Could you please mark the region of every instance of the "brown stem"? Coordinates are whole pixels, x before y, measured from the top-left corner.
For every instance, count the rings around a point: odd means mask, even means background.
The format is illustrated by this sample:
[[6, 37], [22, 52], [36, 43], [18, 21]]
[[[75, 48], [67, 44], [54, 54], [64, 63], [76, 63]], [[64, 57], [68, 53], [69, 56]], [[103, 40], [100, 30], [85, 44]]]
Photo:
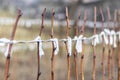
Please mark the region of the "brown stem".
[[[67, 53], [67, 66], [68, 70], [67, 75], [67, 80], [70, 80], [70, 53], [69, 55], [67, 44], [69, 43], [65, 42]], [[68, 12], [68, 8], [66, 6], [66, 24], [67, 22], [66, 31], [66, 38], [67, 38], [69, 34], [69, 30], [70, 28], [69, 23]]]
[[96, 5], [94, 8], [94, 36], [96, 33]]
[[84, 20], [81, 31], [81, 35], [84, 35], [84, 30], [87, 19], [87, 11], [85, 9], [84, 14]]
[[[117, 56], [118, 60], [118, 79], [116, 80], [120, 80], [120, 41], [118, 41], [118, 58]], [[120, 22], [120, 14], [118, 14], [119, 21], [117, 22]], [[120, 23], [118, 26], [120, 32]]]
[[84, 72], [84, 43], [82, 43], [82, 48], [83, 46], [81, 57], [81, 62], [80, 60], [81, 66], [80, 64], [80, 69], [81, 73], [80, 71], [81, 76], [81, 80], [84, 80], [85, 79]]
[[102, 32], [104, 28], [104, 17], [103, 13], [102, 8], [100, 8], [100, 12], [102, 19]]
[[75, 30], [76, 32], [75, 31], [76, 35], [77, 37], [79, 33], [78, 25], [80, 18], [80, 12], [76, 21], [75, 29], [77, 30]]
[[[110, 36], [108, 36], [109, 43], [108, 46], [108, 80], [111, 80], [111, 51], [110, 40]], [[109, 24], [111, 20], [110, 10], [108, 6], [107, 8], [108, 20], [108, 27], [110, 30], [110, 24]]]
[[[105, 48], [104, 43], [101, 44], [103, 44], [102, 57], [102, 80], [105, 80]], [[103, 40], [103, 37], [102, 38]]]
[[116, 32], [116, 28], [117, 16], [117, 10], [115, 8], [114, 17], [114, 26], [113, 28]]
[[68, 10], [67, 6], [66, 9], [66, 25], [67, 23], [66, 30], [66, 39], [68, 37], [69, 33], [70, 26], [69, 23]]
[[107, 11], [108, 19], [108, 27], [110, 30], [110, 24], [109, 24], [111, 21], [111, 16], [109, 7], [107, 7]]
[[[40, 74], [41, 76], [40, 65], [40, 57], [39, 53], [40, 55], [39, 48], [39, 42], [37, 42], [37, 56], [38, 66], [37, 71], [38, 69], [37, 75], [37, 79], [35, 80], [39, 80]], [[43, 28], [44, 28], [44, 18], [46, 10], [46, 7], [41, 15], [42, 17], [42, 22], [40, 28], [39, 36], [41, 36]]]
[[96, 80], [96, 55], [95, 50], [95, 46], [91, 46], [93, 47], [93, 69], [92, 76], [92, 80]]
[[[95, 46], [93, 44], [92, 48], [93, 46], [93, 69], [92, 80], [96, 80], [96, 57]], [[94, 36], [96, 33], [96, 7], [94, 7]]]
[[[112, 77], [112, 80], [114, 80], [114, 58], [115, 56], [114, 55], [115, 54], [114, 51], [115, 51], [115, 48], [114, 47], [112, 48], [112, 56], [111, 56], [111, 77]], [[114, 12], [114, 27], [113, 28], [114, 30], [116, 30], [117, 10], [115, 10], [115, 12]], [[114, 39], [113, 40], [114, 40]], [[114, 42], [114, 41], [113, 41]]]
[[78, 80], [78, 68], [77, 63], [78, 65], [77, 58], [77, 51], [75, 49], [74, 54], [74, 58], [75, 68], [76, 80]]
[[120, 80], [120, 42], [118, 42], [118, 80]]
[[111, 59], [110, 61], [111, 55], [111, 50], [109, 48], [108, 53], [108, 80], [111, 80]]
[[43, 28], [44, 28], [44, 19], [46, 11], [46, 7], [41, 15], [42, 17], [42, 22], [40, 27], [40, 31], [39, 36], [41, 36]]
[[[102, 52], [102, 80], [105, 80], [105, 47], [104, 42], [102, 42], [103, 49]], [[100, 9], [100, 13], [102, 17], [102, 32], [104, 29], [104, 17], [101, 7]], [[102, 37], [102, 41], [105, 41], [104, 40], [103, 35]]]
[[[51, 80], [54, 80], [54, 69], [55, 59], [54, 50], [55, 52], [54, 43], [52, 41], [52, 51], [51, 64]], [[51, 28], [52, 26], [51, 31], [51, 38], [54, 38], [54, 17], [55, 13], [53, 9], [52, 10], [52, 21]]]
[[114, 80], [114, 59], [115, 55], [114, 57], [115, 52], [114, 54], [115, 48], [113, 46], [112, 50], [111, 63], [111, 76], [112, 80]]
[[[77, 63], [78, 65], [77, 58], [77, 52], [74, 46], [75, 51], [74, 52], [74, 58], [75, 68], [76, 80], [78, 80], [78, 68]], [[76, 36], [78, 36], [78, 23], [80, 19], [80, 13], [77, 19], [75, 27], [76, 26], [75, 28], [76, 30]]]
[[[81, 80], [84, 80], [84, 43], [82, 39], [82, 47], [81, 58], [80, 65], [80, 69], [81, 73], [80, 71]], [[84, 20], [81, 31], [81, 35], [85, 36], [84, 35], [84, 30], [87, 18], [87, 13], [85, 9], [84, 14]]]
[[[10, 75], [9, 72], [10, 62], [10, 58], [11, 56], [10, 55], [12, 47], [13, 44], [11, 43], [10, 45], [9, 43], [8, 54], [6, 58], [6, 63], [4, 75], [4, 80], [7, 80], [8, 79]], [[18, 9], [18, 14], [16, 19], [15, 24], [13, 27], [13, 29], [10, 37], [10, 41], [14, 40], [14, 38], [17, 26], [19, 20], [22, 14], [20, 9], [19, 11]]]

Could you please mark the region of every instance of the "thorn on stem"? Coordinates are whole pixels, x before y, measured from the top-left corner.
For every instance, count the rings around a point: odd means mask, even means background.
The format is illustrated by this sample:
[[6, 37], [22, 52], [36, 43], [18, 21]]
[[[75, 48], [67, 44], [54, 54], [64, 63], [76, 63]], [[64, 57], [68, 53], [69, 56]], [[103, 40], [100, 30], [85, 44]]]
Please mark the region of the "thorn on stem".
[[83, 33], [83, 30], [80, 30], [81, 33]]
[[53, 17], [55, 14], [55, 12], [53, 12]]
[[71, 28], [69, 25], [68, 29], [70, 30]]
[[68, 19], [68, 16], [66, 16], [66, 19]]
[[110, 48], [108, 52], [111, 53], [111, 52]]
[[52, 49], [55, 51], [56, 49], [57, 48]]
[[42, 27], [43, 28], [44, 28], [43, 24]]
[[82, 60], [84, 57], [84, 55], [82, 55], [81, 58]]
[[101, 62], [101, 65], [103, 65], [103, 62]]
[[77, 57], [77, 55], [78, 54], [74, 53], [74, 57]]
[[46, 11], [46, 7], [41, 15], [42, 16], [44, 16]]
[[105, 51], [105, 47], [103, 47], [103, 53]]
[[40, 77], [41, 73], [41, 72], [39, 72], [38, 74]]
[[10, 72], [7, 76], [8, 79], [10, 76]]
[[19, 8], [18, 10], [18, 15], [21, 16], [24, 14], [22, 12]]
[[10, 54], [8, 54], [7, 57], [7, 59], [10, 59]]
[[70, 57], [69, 53], [68, 52], [67, 57]]
[[120, 71], [120, 67], [119, 66], [118, 71]]
[[66, 44], [66, 41], [63, 42]]
[[93, 55], [93, 58], [96, 59], [96, 55]]
[[54, 73], [55, 72], [51, 71], [51, 74], [54, 75]]
[[52, 37], [53, 37], [53, 34], [49, 35]]

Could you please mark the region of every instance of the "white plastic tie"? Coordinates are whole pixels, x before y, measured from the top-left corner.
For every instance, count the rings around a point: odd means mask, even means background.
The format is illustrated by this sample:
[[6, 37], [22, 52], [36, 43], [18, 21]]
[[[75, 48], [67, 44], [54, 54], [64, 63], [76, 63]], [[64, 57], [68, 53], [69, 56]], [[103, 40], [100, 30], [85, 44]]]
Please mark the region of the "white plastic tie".
[[9, 43], [6, 48], [5, 54], [4, 54], [6, 58], [8, 55], [8, 53], [10, 45]]
[[45, 54], [44, 53], [42, 46], [42, 41], [40, 36], [39, 36], [34, 40], [39, 42], [39, 53], [40, 57]]
[[110, 38], [110, 44], [112, 47], [113, 43], [113, 35], [111, 33]]
[[112, 34], [111, 33], [109, 29], [104, 29], [104, 32], [108, 35]]
[[75, 42], [78, 38], [76, 35], [73, 40], [75, 40]]
[[76, 46], [75, 46], [77, 53], [81, 53], [82, 51], [82, 39], [83, 35], [81, 35], [77, 38], [76, 36], [77, 39]]
[[116, 44], [117, 39], [116, 34], [114, 30], [113, 31], [112, 29], [111, 34], [113, 38], [113, 47], [116, 48], [117, 46], [117, 42]]
[[58, 39], [56, 38], [52, 38], [54, 39], [50, 39], [50, 41], [53, 41], [54, 49], [55, 49], [54, 54], [57, 55], [59, 51], [59, 46]]
[[0, 46], [5, 46], [6, 41], [7, 42], [10, 42], [10, 40], [5, 38], [1, 38], [0, 41]]
[[16, 42], [18, 41], [14, 40], [11, 42], [9, 43], [16, 44], [18, 43]]
[[90, 44], [92, 42], [91, 38], [89, 38], [83, 37], [82, 39], [85, 44]]
[[94, 35], [90, 38], [92, 38], [92, 45], [95, 46], [100, 43], [99, 38], [100, 37], [96, 34], [97, 35]]
[[119, 43], [120, 41], [120, 32], [119, 30], [116, 34], [118, 35]]
[[109, 43], [111, 45], [113, 45], [113, 33], [110, 33], [112, 32], [108, 29], [104, 29], [104, 30], [106, 34], [107, 37], [108, 35], [110, 40]]
[[68, 53], [71, 57], [72, 53], [72, 40], [69, 36], [68, 39], [68, 44], [67, 45], [68, 49]]
[[106, 35], [105, 36], [105, 32], [101, 32], [99, 36], [100, 36], [100, 41], [103, 42], [102, 39], [103, 36], [104, 42], [107, 46], [108, 42], [108, 39]]
[[[11, 41], [9, 39], [5, 39], [4, 37], [3, 41], [4, 43], [8, 43], [7, 44], [6, 50], [4, 55], [6, 56], [4, 57], [7, 57], [9, 52], [9, 49], [10, 45], [16, 42], [15, 40]], [[13, 52], [11, 48], [11, 54], [10, 52], [11, 56]]]

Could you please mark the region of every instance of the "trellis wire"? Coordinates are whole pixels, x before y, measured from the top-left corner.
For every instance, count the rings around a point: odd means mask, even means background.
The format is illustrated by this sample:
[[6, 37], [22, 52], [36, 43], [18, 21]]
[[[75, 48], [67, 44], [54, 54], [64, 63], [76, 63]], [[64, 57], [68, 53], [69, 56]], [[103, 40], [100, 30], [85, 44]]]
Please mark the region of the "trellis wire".
[[[25, 40], [10, 40], [6, 38], [0, 38], [1, 47], [2, 46], [4, 46], [6, 44], [26, 44], [31, 43], [44, 42], [53, 42], [53, 39], [41, 40], [35, 40], [35, 39], [27, 41]], [[74, 41], [79, 40], [84, 40], [82, 41], [86, 44], [92, 44], [90, 45], [95, 44], [91, 42], [95, 39], [93, 38], [97, 38], [96, 37], [94, 34], [93, 36], [87, 37], [83, 37], [80, 39], [78, 39], [74, 38], [70, 40]], [[101, 37], [102, 34], [101, 33], [104, 32], [106, 35], [107, 38], [110, 34], [111, 36], [111, 33], [109, 34], [104, 31], [111, 31], [108, 29], [103, 29], [105, 30], [100, 33], [99, 34], [95, 34], [99, 36], [97, 37]], [[58, 39], [59, 42], [66, 42], [69, 40], [65, 38], [66, 39]], [[119, 31], [114, 34], [119, 37], [117, 38], [119, 38], [120, 32], [120, 31]], [[118, 39], [116, 40], [119, 41], [120, 39]], [[100, 44], [102, 40], [101, 40], [99, 44]], [[88, 42], [87, 43], [87, 41], [88, 41]]]

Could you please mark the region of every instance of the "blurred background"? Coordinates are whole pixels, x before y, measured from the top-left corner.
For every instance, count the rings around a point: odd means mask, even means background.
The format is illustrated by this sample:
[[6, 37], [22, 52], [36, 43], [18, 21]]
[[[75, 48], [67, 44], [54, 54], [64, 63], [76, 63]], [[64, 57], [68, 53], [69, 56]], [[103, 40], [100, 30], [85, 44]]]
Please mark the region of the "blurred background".
[[[40, 13], [44, 10], [42, 9], [47, 8], [46, 18], [48, 19], [52, 18], [51, 17], [50, 13], [52, 8], [54, 8], [56, 13], [56, 17], [58, 20], [62, 19], [65, 14], [64, 15], [65, 11], [65, 6], [68, 6], [69, 10], [70, 19], [74, 19], [76, 18], [78, 13], [81, 12], [81, 15], [84, 14], [84, 9], [86, 9], [87, 10], [89, 14], [88, 15], [88, 19], [91, 20], [93, 19], [93, 7], [95, 6], [104, 8], [103, 9], [104, 14], [106, 11], [106, 7], [110, 7], [111, 13], [112, 15], [114, 11], [114, 9], [119, 9], [120, 5], [119, 4], [119, 0], [113, 0], [115, 1], [111, 0], [34, 0], [36, 1], [32, 0], [10, 0], [12, 1], [6, 0], [0, 0], [0, 7], [1, 17], [8, 17], [6, 16], [10, 17], [15, 16], [16, 12], [17, 9], [21, 9], [23, 13], [24, 18], [37, 19], [35, 18], [39, 19], [40, 15]], [[100, 14], [97, 14], [98, 18], [100, 15]], [[99, 11], [97, 12], [99, 13]]]
[[[109, 6], [112, 19], [113, 22], [114, 18], [114, 13], [115, 9], [120, 9], [120, 0], [0, 0], [0, 38], [10, 38], [10, 36], [17, 14], [17, 9], [21, 9], [23, 13], [23, 14], [19, 22], [17, 30], [15, 36], [15, 40], [27, 40], [25, 41], [33, 40], [38, 36], [41, 23], [41, 13], [43, 12], [44, 8], [46, 8], [45, 21], [44, 26], [45, 26], [42, 33], [42, 39], [48, 39], [50, 38], [51, 30], [51, 18], [52, 8], [54, 9], [55, 13], [55, 20], [54, 27], [55, 25], [54, 35], [56, 38], [61, 39], [65, 38], [65, 31], [66, 27], [65, 16], [65, 7], [67, 6], [69, 10], [69, 14], [70, 24], [71, 28], [69, 36], [74, 39], [75, 33], [75, 26], [76, 20], [79, 14], [81, 14], [79, 23], [79, 32], [81, 29], [81, 25], [83, 24], [84, 14], [84, 10], [87, 10], [87, 18], [88, 16], [87, 22], [85, 28], [85, 36], [88, 37], [92, 35], [93, 35], [93, 29], [94, 25], [93, 23], [94, 15], [94, 11], [93, 7], [96, 6], [97, 8], [97, 33], [100, 33], [101, 29], [101, 20], [102, 20], [99, 9], [102, 8], [105, 19], [106, 25], [105, 27], [107, 27], [107, 20], [108, 22], [107, 12], [106, 8]], [[10, 76], [9, 80], [35, 80], [37, 76], [37, 45], [36, 43], [33, 43], [29, 44], [19, 44], [13, 45], [12, 58], [11, 57], [10, 72]], [[67, 64], [66, 51], [64, 43], [60, 42], [60, 50], [59, 54], [55, 56], [55, 80], [65, 80], [67, 75]], [[41, 59], [41, 73], [40, 80], [50, 80], [51, 78], [51, 62], [52, 48], [52, 44], [48, 42], [49, 43], [43, 43], [43, 48], [45, 52], [45, 54]], [[85, 58], [84, 60], [85, 80], [89, 80], [92, 79], [92, 62], [93, 58], [92, 55], [93, 51], [91, 45], [85, 45]], [[102, 45], [98, 45], [96, 48], [96, 52], [97, 56], [96, 60], [97, 68], [96, 76], [97, 80], [101, 80], [102, 78], [102, 68], [101, 64], [102, 60]], [[3, 45], [5, 46], [0, 46], [0, 80], [3, 80], [4, 76], [5, 62], [5, 58], [4, 54], [6, 50], [7, 45]], [[71, 57], [71, 80], [75, 80], [75, 69], [73, 55]], [[117, 49], [115, 49], [114, 75], [114, 79], [117, 80]], [[80, 54], [77, 55], [77, 56], [79, 72], [79, 80], [80, 78]], [[106, 76], [105, 74], [106, 80], [108, 76], [107, 69], [107, 53], [108, 49], [106, 47], [106, 62], [105, 60], [106, 66]], [[111, 24], [110, 27], [113, 28], [113, 24]], [[118, 14], [119, 16], [119, 11]], [[75, 44], [74, 42], [73, 45]], [[74, 47], [73, 50], [74, 52]]]

